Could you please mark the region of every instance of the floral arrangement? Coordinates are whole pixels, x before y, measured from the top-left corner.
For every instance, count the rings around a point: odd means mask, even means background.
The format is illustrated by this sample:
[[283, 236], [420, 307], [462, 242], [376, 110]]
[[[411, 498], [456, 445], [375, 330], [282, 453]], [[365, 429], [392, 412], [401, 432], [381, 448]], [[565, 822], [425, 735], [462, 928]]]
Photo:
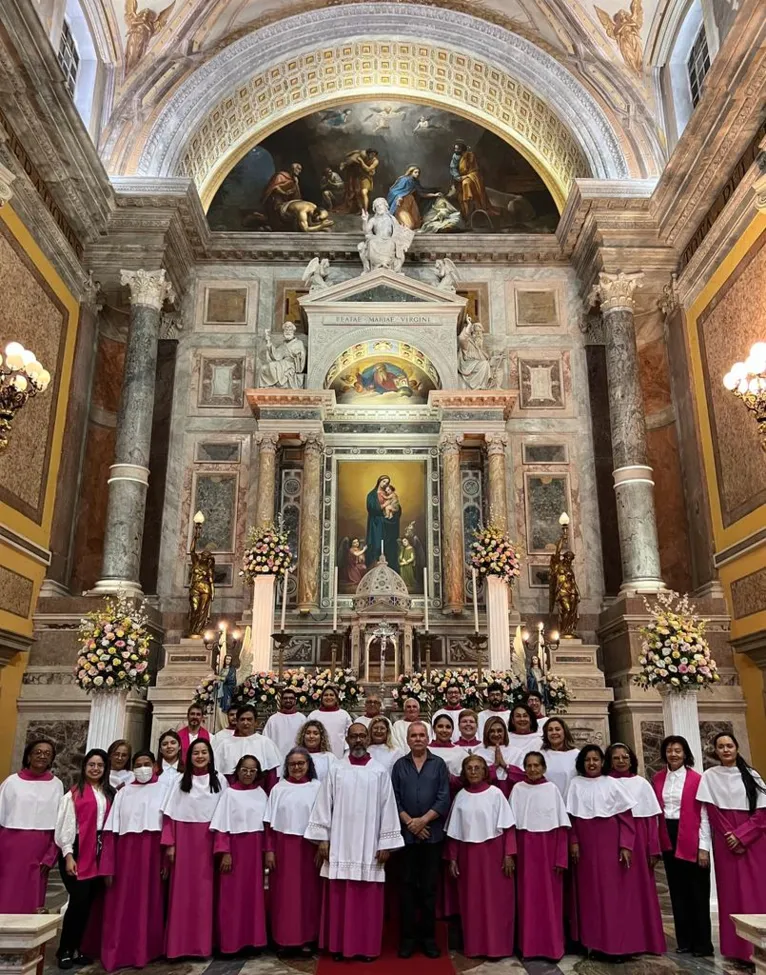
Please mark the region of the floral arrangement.
[[277, 525], [270, 525], [257, 529], [252, 527], [248, 534], [248, 545], [243, 554], [242, 569], [239, 574], [252, 584], [259, 574], [280, 574], [289, 570], [292, 565], [293, 557], [289, 544], [288, 534], [280, 520]]
[[297, 706], [299, 711], [306, 710], [311, 702], [312, 682], [312, 676], [305, 671], [305, 668], [300, 668], [296, 670], [285, 670], [283, 673], [283, 684], [285, 689], [290, 689], [295, 692], [297, 699]]
[[409, 698], [415, 698], [419, 703], [422, 710], [427, 713], [431, 708], [431, 694], [427, 685], [426, 674], [422, 672], [415, 672], [410, 674], [400, 674], [397, 680], [397, 686], [391, 691], [394, 702], [401, 705]]
[[290, 688], [295, 691], [298, 699], [298, 710], [308, 712], [320, 706], [322, 692], [327, 685], [334, 686], [338, 689], [341, 707], [348, 709], [356, 709], [356, 704], [363, 696], [353, 671], [349, 669], [335, 669], [335, 680], [331, 680], [331, 669], [318, 670], [312, 673], [303, 668], [283, 670], [281, 682], [277, 671], [264, 671], [250, 675], [245, 681], [237, 686], [232, 699], [234, 705], [252, 704], [261, 714], [268, 716], [278, 710], [280, 690], [284, 688]]
[[279, 676], [270, 670], [251, 674], [243, 683], [238, 685], [232, 696], [232, 704], [238, 707], [248, 704], [253, 705], [259, 713], [269, 715], [278, 709], [278, 694], [280, 687]]
[[434, 711], [446, 706], [446, 692], [449, 687], [455, 685], [460, 688], [464, 707], [479, 711], [487, 707], [487, 688], [494, 683], [502, 684], [505, 698], [510, 702], [523, 697], [523, 684], [512, 670], [502, 671], [482, 670], [480, 679], [478, 669], [448, 669], [441, 671], [432, 671], [432, 683], [434, 687], [432, 707]]
[[547, 674], [546, 679], [544, 697], [547, 715], [566, 713], [571, 702], [571, 698], [568, 686], [564, 679], [554, 674]]
[[477, 528], [473, 533], [474, 539], [470, 548], [470, 564], [482, 577], [490, 575], [500, 577], [511, 586], [520, 573], [520, 559], [513, 544], [505, 533], [498, 527], [491, 523], [486, 526]]
[[688, 595], [681, 596], [674, 592], [659, 592], [654, 605], [644, 602], [651, 616], [650, 622], [640, 631], [643, 638], [642, 652], [639, 658], [640, 672], [634, 678], [635, 683], [644, 688], [665, 687], [677, 691], [709, 687], [720, 681], [720, 675], [704, 635], [706, 622], [697, 616]]
[[75, 671], [75, 683], [87, 692], [119, 691], [146, 686], [149, 682], [148, 663], [150, 640], [148, 632], [148, 622], [143, 603], [138, 607], [124, 593], [115, 598], [107, 597], [102, 608], [86, 615], [80, 620], [79, 634], [80, 648]]
[[336, 668], [333, 678], [330, 668], [318, 671], [311, 677], [311, 703], [318, 708], [322, 693], [326, 686], [333, 686], [337, 688], [340, 700], [340, 706], [347, 710], [356, 706], [358, 701], [362, 698], [363, 694], [359, 687], [356, 676], [350, 668]]
[[209, 675], [201, 680], [197, 686], [191, 704], [200, 706], [206, 713], [212, 712], [215, 708], [217, 702], [220, 680], [216, 675]]

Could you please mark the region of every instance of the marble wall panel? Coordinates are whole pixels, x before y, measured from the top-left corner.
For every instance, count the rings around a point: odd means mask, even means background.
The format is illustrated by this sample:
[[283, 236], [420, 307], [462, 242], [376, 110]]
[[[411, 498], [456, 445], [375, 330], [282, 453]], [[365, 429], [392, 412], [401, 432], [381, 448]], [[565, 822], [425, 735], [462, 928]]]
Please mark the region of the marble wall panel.
[[248, 288], [231, 288], [209, 287], [206, 290], [205, 311], [204, 324], [244, 325], [247, 321]]
[[766, 456], [760, 446], [756, 423], [737, 397], [723, 387], [722, 378], [736, 361], [744, 361], [753, 343], [763, 340], [763, 324], [766, 318], [766, 232], [764, 230], [723, 286], [700, 315], [696, 323], [705, 380], [705, 391], [721, 505], [721, 516], [725, 528], [766, 502]]
[[195, 480], [194, 511], [202, 511], [206, 519], [202, 529], [199, 545], [200, 549], [206, 548], [214, 552], [233, 552], [235, 543], [234, 534], [236, 515], [238, 480], [237, 474], [198, 473]]
[[758, 570], [732, 582], [731, 587], [733, 614], [736, 619], [741, 619], [762, 611], [766, 610], [766, 568]]
[[569, 485], [569, 476], [565, 474], [539, 473], [525, 473], [526, 522], [527, 530], [527, 549], [529, 553], [544, 553], [553, 551], [561, 533], [559, 518], [562, 512], [570, 512], [572, 508]]
[[242, 408], [244, 401], [245, 356], [201, 356], [199, 368], [199, 381], [197, 405], [206, 408]]
[[524, 350], [511, 349], [509, 353], [509, 372], [511, 379], [511, 386], [519, 389], [519, 398], [513, 415], [521, 417], [548, 417], [573, 416], [575, 411], [572, 400], [573, 382], [570, 352], [544, 348], [537, 349], [533, 352], [525, 348]]
[[639, 346], [639, 375], [642, 391], [645, 413], [647, 417], [660, 412], [672, 405], [667, 349], [664, 337], [660, 337]]
[[0, 565], [0, 609], [25, 619], [30, 616], [34, 585], [33, 581], [26, 576]]
[[30, 720], [27, 726], [25, 742], [40, 737], [53, 741], [56, 746], [56, 757], [53, 772], [62, 780], [65, 790], [70, 788], [78, 778], [86, 747], [88, 727], [88, 720], [53, 719], [51, 720]]
[[557, 327], [559, 323], [557, 292], [552, 289], [536, 289], [516, 288], [515, 292], [516, 306], [516, 324], [518, 328], [541, 326], [552, 326]]
[[258, 276], [249, 272], [245, 281], [229, 275], [228, 270], [217, 269], [217, 273], [201, 276], [196, 288], [190, 289], [185, 298], [186, 314], [194, 323], [193, 327], [195, 331], [237, 334], [254, 332], [257, 324], [260, 290]]
[[522, 444], [522, 461], [526, 464], [567, 464], [569, 460], [567, 448], [566, 444], [556, 444], [528, 443], [526, 442]]
[[71, 591], [77, 593], [90, 589], [100, 577], [108, 497], [107, 481], [109, 476], [109, 468], [114, 458], [116, 431], [114, 427], [101, 426], [91, 421], [89, 428], [81, 480], [81, 488], [75, 532], [72, 582]]
[[[661, 720], [640, 721], [643, 759], [645, 769], [644, 774], [649, 778], [664, 767], [661, 756], [661, 743], [665, 736], [664, 725]], [[700, 733], [702, 744], [703, 766], [704, 770], [718, 763], [713, 758], [711, 742], [714, 736], [720, 732], [732, 733], [733, 727], [732, 722], [722, 721], [705, 721], [700, 721]]]
[[112, 413], [116, 415], [118, 411], [123, 378], [126, 344], [101, 333], [98, 341], [91, 399], [91, 403], [101, 409]]
[[647, 431], [647, 444], [649, 464], [652, 468], [655, 485], [654, 494], [662, 577], [667, 586], [679, 592], [689, 592], [692, 588], [692, 582], [686, 508], [681, 475], [676, 425], [672, 423], [665, 426]]

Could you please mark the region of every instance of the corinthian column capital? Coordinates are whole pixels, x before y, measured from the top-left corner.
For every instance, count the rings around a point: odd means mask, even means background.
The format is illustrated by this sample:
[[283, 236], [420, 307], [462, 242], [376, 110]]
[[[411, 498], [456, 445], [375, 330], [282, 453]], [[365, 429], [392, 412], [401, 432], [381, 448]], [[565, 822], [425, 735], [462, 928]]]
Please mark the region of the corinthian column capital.
[[4, 165], [0, 164], [0, 207], [9, 202], [13, 195], [13, 191], [12, 184], [16, 178], [14, 174]]
[[175, 301], [175, 293], [171, 284], [166, 278], [166, 272], [163, 268], [151, 271], [140, 269], [134, 271], [122, 269], [120, 273], [121, 283], [128, 286], [130, 290], [130, 300], [132, 305], [144, 305], [160, 311], [165, 301]]
[[491, 456], [499, 455], [503, 456], [508, 442], [508, 436], [504, 433], [490, 433], [485, 435], [485, 443], [488, 455]]
[[301, 440], [303, 444], [305, 452], [310, 453], [321, 454], [324, 449], [324, 439], [321, 433], [317, 432], [312, 432], [301, 435]]
[[453, 434], [443, 434], [440, 438], [439, 443], [439, 447], [443, 455], [458, 454], [463, 438], [461, 435]]
[[602, 311], [607, 313], [612, 311], [621, 310], [634, 311], [634, 291], [642, 284], [645, 274], [641, 271], [628, 273], [620, 272], [615, 274], [600, 272], [598, 283], [594, 284], [589, 296], [589, 304], [600, 303]]
[[255, 439], [260, 453], [270, 453], [275, 454], [279, 443], [279, 434], [271, 432], [256, 433]]

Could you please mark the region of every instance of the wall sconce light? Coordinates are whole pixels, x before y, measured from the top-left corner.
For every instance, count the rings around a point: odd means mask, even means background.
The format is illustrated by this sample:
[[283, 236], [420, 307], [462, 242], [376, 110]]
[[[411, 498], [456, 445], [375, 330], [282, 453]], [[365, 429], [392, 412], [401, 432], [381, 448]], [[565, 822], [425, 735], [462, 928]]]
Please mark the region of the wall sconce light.
[[757, 342], [752, 346], [746, 362], [736, 362], [722, 380], [725, 388], [734, 393], [755, 416], [762, 448], [766, 452], [766, 342]]
[[8, 447], [12, 421], [16, 414], [27, 402], [29, 398], [47, 389], [51, 379], [50, 373], [39, 363], [34, 353], [26, 349], [19, 342], [11, 342], [6, 346], [4, 357], [0, 354], [0, 452]]

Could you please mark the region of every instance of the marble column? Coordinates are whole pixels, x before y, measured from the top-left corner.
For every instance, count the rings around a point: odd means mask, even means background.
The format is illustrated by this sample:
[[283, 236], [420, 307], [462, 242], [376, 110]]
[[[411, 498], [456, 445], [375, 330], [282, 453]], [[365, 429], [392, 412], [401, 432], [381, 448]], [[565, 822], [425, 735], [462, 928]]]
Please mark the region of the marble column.
[[464, 606], [464, 560], [462, 499], [460, 472], [460, 445], [463, 438], [454, 434], [442, 435], [439, 443], [442, 459], [442, 560], [445, 594], [444, 603], [446, 613], [462, 613]]
[[121, 282], [130, 288], [131, 314], [125, 357], [124, 375], [118, 414], [114, 462], [110, 468], [108, 505], [101, 578], [96, 584], [94, 593], [107, 593], [121, 590], [134, 595], [141, 595], [139, 576], [149, 470], [148, 466], [154, 405], [158, 334], [162, 307], [166, 300], [174, 300], [174, 292], [164, 269], [121, 271]]
[[508, 530], [506, 472], [506, 449], [508, 438], [506, 433], [485, 433], [485, 440], [488, 462], [489, 520], [504, 532]]
[[279, 440], [279, 434], [271, 432], [256, 433], [256, 442], [258, 446], [258, 489], [256, 507], [256, 527], [261, 528], [273, 523], [275, 518], [276, 457]]
[[622, 592], [656, 591], [665, 587], [662, 582], [653, 491], [652, 469], [648, 464], [646, 425], [639, 375], [639, 365], [634, 323], [634, 292], [644, 278], [643, 272], [608, 274], [602, 272], [591, 293], [591, 301], [600, 300], [604, 329], [613, 458], [615, 469], [613, 473], [617, 505], [618, 527], [622, 561]]
[[318, 586], [322, 523], [321, 512], [322, 463], [324, 443], [321, 433], [309, 433], [304, 436], [304, 458], [301, 503], [298, 574], [297, 580], [298, 594], [298, 611], [305, 613], [318, 607]]

